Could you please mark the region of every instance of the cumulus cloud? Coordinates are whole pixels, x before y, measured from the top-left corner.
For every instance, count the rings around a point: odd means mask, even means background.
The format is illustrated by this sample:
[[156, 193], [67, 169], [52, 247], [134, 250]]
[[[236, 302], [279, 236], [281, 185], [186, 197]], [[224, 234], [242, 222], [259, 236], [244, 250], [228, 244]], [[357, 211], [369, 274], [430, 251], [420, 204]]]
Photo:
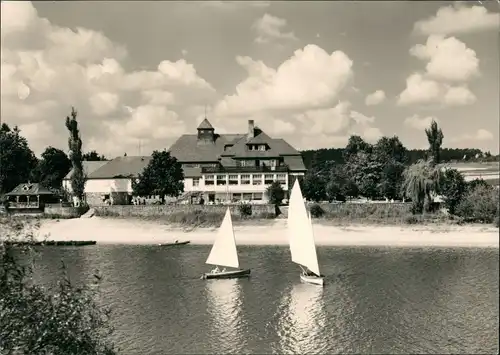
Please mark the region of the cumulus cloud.
[[476, 5], [470, 7], [460, 3], [455, 3], [454, 5], [439, 8], [436, 14], [427, 19], [417, 21], [414, 26], [414, 32], [425, 35], [439, 34], [444, 35], [470, 33], [492, 30], [497, 30], [500, 26], [500, 14], [489, 12], [484, 6]]
[[[1, 57], [2, 61], [1, 80], [1, 114], [4, 122], [13, 125], [19, 125], [23, 134], [30, 138], [31, 147], [39, 154], [48, 144], [57, 146], [66, 150], [67, 134], [63, 119], [74, 105], [79, 113], [81, 130], [86, 150], [95, 149], [106, 155], [123, 154], [129, 144], [134, 147], [137, 139], [149, 140], [152, 147], [164, 148], [170, 144], [173, 137], [181, 133], [195, 118], [188, 109], [193, 105], [213, 100], [215, 91], [211, 85], [198, 75], [194, 66], [183, 59], [175, 61], [164, 60], [159, 63], [156, 70], [127, 71], [121, 64], [128, 56], [126, 48], [112, 41], [100, 32], [83, 28], [70, 29], [52, 24], [45, 18], [41, 18], [30, 2], [1, 2]], [[102, 151], [105, 144], [108, 150]]]
[[454, 37], [446, 38], [440, 35], [430, 35], [425, 45], [418, 44], [410, 49], [410, 54], [420, 59], [428, 62], [426, 66], [427, 73], [429, 77], [441, 80], [454, 81], [465, 81], [479, 75], [479, 60], [476, 56], [476, 52], [468, 47], [462, 42]]
[[352, 69], [352, 61], [345, 53], [338, 51], [329, 54], [320, 47], [310, 44], [301, 49], [294, 52], [293, 56], [285, 61], [276, 69], [270, 68], [261, 61], [256, 61], [249, 57], [237, 57], [237, 62], [247, 71], [248, 76], [236, 86], [235, 94], [225, 96], [215, 107], [216, 116], [243, 116], [260, 112], [271, 111], [304, 110], [332, 105], [336, 100], [338, 95], [346, 86], [353, 74]]
[[309, 135], [328, 134], [338, 134], [345, 130], [350, 126], [351, 120], [350, 113], [351, 103], [347, 101], [341, 101], [334, 107], [322, 109], [315, 109], [307, 110], [303, 112], [295, 114], [294, 117], [308, 128], [304, 133]]
[[494, 138], [493, 134], [489, 131], [485, 129], [478, 129], [478, 130], [471, 134], [465, 134], [451, 138], [451, 142], [461, 146], [466, 146], [471, 143], [474, 142], [488, 141], [493, 139]]
[[357, 134], [372, 142], [381, 136], [381, 132], [375, 125], [375, 118], [366, 116], [352, 109], [350, 101], [339, 100], [342, 93], [351, 88], [350, 82], [353, 75], [351, 58], [339, 50], [329, 54], [320, 47], [310, 44], [297, 51], [275, 69], [268, 66], [261, 61], [256, 61], [248, 57], [237, 57], [237, 61], [247, 72], [247, 77], [236, 86], [235, 93], [224, 97], [214, 106], [215, 124], [219, 132], [240, 132], [247, 119], [254, 119], [256, 124], [266, 132], [274, 136], [285, 136], [289, 134], [300, 132], [302, 137], [301, 141], [295, 143], [300, 149], [324, 147], [330, 145], [345, 145], [350, 134]]
[[420, 117], [419, 115], [415, 114], [414, 116], [408, 117], [404, 120], [404, 125], [413, 129], [420, 130], [424, 130], [430, 126], [433, 120], [439, 123], [438, 119], [432, 116]]
[[445, 106], [460, 106], [472, 104], [476, 101], [476, 97], [468, 88], [465, 84], [458, 86], [451, 86], [445, 83], [441, 83], [430, 79], [426, 79], [421, 73], [413, 73], [406, 81], [406, 89], [398, 96], [398, 105], [402, 106], [418, 104], [423, 105], [433, 104], [444, 107]]
[[152, 137], [154, 139], [163, 139], [176, 138], [184, 132], [186, 128], [185, 123], [181, 120], [176, 112], [169, 110], [164, 106], [152, 105], [143, 105], [135, 108], [129, 108], [130, 118], [125, 123], [117, 121], [110, 121], [105, 123], [111, 131], [119, 137], [128, 137], [137, 138], [142, 140], [146, 140]]
[[256, 20], [252, 26], [253, 30], [256, 32], [257, 36], [255, 40], [258, 43], [267, 43], [280, 40], [297, 40], [297, 38], [292, 31], [287, 32], [283, 29], [288, 25], [286, 20], [266, 13], [260, 18]]
[[365, 100], [365, 104], [368, 106], [375, 105], [377, 105], [381, 103], [385, 100], [386, 96], [384, 91], [382, 90], [378, 90], [368, 95], [367, 96]]
[[347, 144], [349, 136], [354, 134], [359, 135], [369, 142], [376, 142], [382, 135], [380, 129], [374, 126], [375, 121], [375, 117], [371, 116], [367, 116], [351, 109], [351, 103], [347, 101], [340, 101], [336, 106], [329, 108], [308, 110], [302, 113], [297, 114], [293, 117], [302, 124], [304, 137], [302, 142], [304, 145], [303, 149], [313, 149], [323, 147], [329, 144], [340, 146]]

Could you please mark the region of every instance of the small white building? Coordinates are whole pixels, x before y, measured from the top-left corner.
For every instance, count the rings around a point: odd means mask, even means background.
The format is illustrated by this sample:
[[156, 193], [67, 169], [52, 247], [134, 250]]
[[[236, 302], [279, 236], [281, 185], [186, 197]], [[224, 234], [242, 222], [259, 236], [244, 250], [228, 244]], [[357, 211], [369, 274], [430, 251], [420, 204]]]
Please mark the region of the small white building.
[[[122, 156], [109, 161], [83, 162], [84, 171], [87, 176], [85, 188], [85, 198], [89, 206], [95, 206], [111, 204], [129, 204], [132, 198], [132, 179], [136, 178], [144, 169], [152, 158], [148, 156]], [[63, 188], [71, 193], [72, 191], [70, 179], [72, 171], [63, 179]]]

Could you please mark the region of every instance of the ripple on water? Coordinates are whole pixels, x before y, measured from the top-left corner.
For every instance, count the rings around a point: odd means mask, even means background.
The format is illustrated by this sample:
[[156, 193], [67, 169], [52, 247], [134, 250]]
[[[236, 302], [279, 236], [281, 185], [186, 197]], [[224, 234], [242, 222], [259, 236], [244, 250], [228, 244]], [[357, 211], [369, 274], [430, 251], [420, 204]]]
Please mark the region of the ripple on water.
[[288, 248], [239, 246], [240, 264], [252, 269], [252, 278], [236, 280], [200, 280], [199, 276], [208, 269], [205, 262], [210, 246], [193, 246], [171, 250], [149, 246], [98, 246], [90, 248], [44, 249], [37, 265], [36, 278], [50, 284], [62, 256], [73, 280], [89, 280], [97, 267], [104, 276], [102, 301], [113, 307], [114, 340], [123, 354], [153, 354], [274, 353], [279, 354], [314, 353], [498, 353], [498, 250], [464, 249], [318, 248], [319, 260], [327, 281], [324, 288], [300, 283], [298, 267], [290, 262]]

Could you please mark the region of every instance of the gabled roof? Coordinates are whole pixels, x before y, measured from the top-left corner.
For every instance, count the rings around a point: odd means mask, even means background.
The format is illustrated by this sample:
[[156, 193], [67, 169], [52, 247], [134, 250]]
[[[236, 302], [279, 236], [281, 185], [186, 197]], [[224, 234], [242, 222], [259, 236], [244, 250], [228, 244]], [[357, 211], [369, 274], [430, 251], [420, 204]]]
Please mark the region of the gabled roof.
[[[99, 168], [108, 163], [108, 161], [83, 161], [82, 163], [84, 172], [87, 176]], [[64, 178], [64, 180], [68, 180], [70, 179], [73, 172], [73, 168]]]
[[169, 150], [172, 156], [176, 157], [181, 162], [217, 162], [220, 155], [224, 150], [224, 146], [227, 144], [232, 144], [237, 140], [243, 137], [245, 135], [237, 134], [225, 134], [221, 135], [215, 134], [214, 138], [214, 142], [204, 142], [202, 143], [198, 142], [197, 135], [183, 135], [171, 146]]
[[284, 163], [288, 166], [291, 171], [301, 171], [305, 172], [307, 170], [304, 164], [304, 163], [303, 159], [301, 155], [291, 155], [289, 156], [285, 156], [284, 159]]
[[[223, 156], [231, 156], [234, 158], [247, 158], [254, 157], [258, 158], [271, 157], [276, 157], [290, 155], [300, 155], [299, 152], [282, 139], [274, 139], [270, 137], [264, 132], [259, 130], [259, 134], [248, 141], [247, 141], [246, 137], [238, 140], [233, 147], [222, 153]], [[255, 144], [267, 144], [270, 149], [266, 151], [249, 151], [247, 147], [248, 143]]]
[[15, 188], [10, 192], [5, 195], [10, 196], [26, 196], [47, 195], [54, 195], [54, 192], [38, 183], [21, 183]]
[[151, 159], [151, 156], [122, 156], [115, 158], [91, 173], [87, 175], [87, 179], [99, 179], [122, 178], [137, 177], [144, 169], [149, 163]]
[[247, 144], [268, 144], [268, 142], [272, 141], [272, 137], [271, 139], [268, 135], [261, 131], [258, 135], [254, 137], [247, 141]]
[[[284, 140], [280, 138], [272, 138], [255, 126], [256, 136], [248, 140], [246, 134], [214, 134], [214, 142], [198, 141], [197, 135], [182, 135], [169, 149], [172, 156], [176, 157], [180, 163], [216, 163], [220, 162], [223, 166], [231, 166], [237, 164], [229, 164], [228, 160], [243, 158], [270, 158], [285, 157], [285, 164], [288, 164], [292, 170], [306, 171], [303, 160], [299, 152]], [[267, 144], [270, 149], [266, 151], [249, 151], [247, 148], [247, 143], [256, 144]], [[198, 172], [189, 170], [188, 174], [197, 175]], [[232, 145], [225, 152], [223, 148], [227, 145]], [[292, 156], [294, 159], [287, 159]], [[291, 164], [286, 163], [290, 160]], [[188, 171], [184, 169], [185, 173]]]
[[197, 129], [214, 129], [210, 122], [209, 122], [207, 118], [205, 118], [200, 124]]

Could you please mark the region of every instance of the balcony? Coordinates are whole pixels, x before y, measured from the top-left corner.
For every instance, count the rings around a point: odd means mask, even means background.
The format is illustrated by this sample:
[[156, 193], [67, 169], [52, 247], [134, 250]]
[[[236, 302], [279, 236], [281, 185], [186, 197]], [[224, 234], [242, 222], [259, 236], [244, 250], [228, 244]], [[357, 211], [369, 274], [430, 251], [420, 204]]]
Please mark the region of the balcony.
[[248, 173], [271, 172], [269, 173], [278, 172], [288, 172], [288, 165], [282, 165], [274, 167], [266, 166], [252, 166], [230, 167], [225, 167], [221, 166], [217, 167], [205, 167], [201, 168], [201, 172], [205, 174], [232, 173]]

